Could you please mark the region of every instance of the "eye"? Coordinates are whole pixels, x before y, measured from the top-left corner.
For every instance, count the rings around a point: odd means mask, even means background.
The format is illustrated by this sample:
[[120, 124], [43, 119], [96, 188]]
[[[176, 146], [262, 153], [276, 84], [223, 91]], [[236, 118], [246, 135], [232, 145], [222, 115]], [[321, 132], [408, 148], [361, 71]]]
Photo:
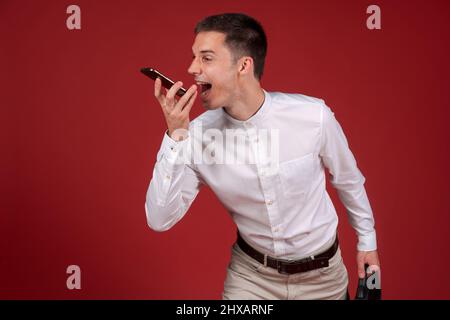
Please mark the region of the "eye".
[[211, 61], [212, 59], [210, 57], [204, 56], [203, 58], [202, 56], [202, 61], [207, 62]]

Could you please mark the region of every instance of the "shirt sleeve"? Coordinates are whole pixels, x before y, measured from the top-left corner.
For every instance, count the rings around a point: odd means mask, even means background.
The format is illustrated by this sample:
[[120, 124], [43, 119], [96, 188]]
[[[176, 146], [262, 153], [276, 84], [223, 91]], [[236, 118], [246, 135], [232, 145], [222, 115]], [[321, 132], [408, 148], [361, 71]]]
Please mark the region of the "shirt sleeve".
[[346, 209], [350, 223], [357, 233], [358, 239], [357, 249], [360, 251], [371, 251], [377, 249], [376, 236], [374, 219], [373, 214], [365, 188], [364, 189], [365, 178], [359, 170], [355, 159], [348, 145], [347, 140], [341, 127], [330, 108], [323, 103], [321, 113], [321, 142], [320, 155], [324, 164], [328, 169], [331, 175], [330, 182], [337, 191], [339, 197]]
[[157, 158], [153, 171], [153, 175], [146, 194], [145, 210], [146, 214], [147, 222], [150, 228], [156, 231], [166, 231], [176, 224], [186, 213], [197, 195], [203, 182], [198, 173], [186, 163], [186, 151], [190, 143], [190, 138], [178, 142], [169, 137], [166, 131]]

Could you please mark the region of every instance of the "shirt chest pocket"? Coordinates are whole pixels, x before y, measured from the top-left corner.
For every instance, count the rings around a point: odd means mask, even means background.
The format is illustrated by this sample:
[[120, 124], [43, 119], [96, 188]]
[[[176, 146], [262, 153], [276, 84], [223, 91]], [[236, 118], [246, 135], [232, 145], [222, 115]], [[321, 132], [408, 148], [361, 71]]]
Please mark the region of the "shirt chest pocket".
[[279, 174], [281, 185], [284, 195], [288, 197], [295, 196], [305, 196], [308, 192], [310, 188], [313, 176], [313, 152], [302, 157], [279, 163]]

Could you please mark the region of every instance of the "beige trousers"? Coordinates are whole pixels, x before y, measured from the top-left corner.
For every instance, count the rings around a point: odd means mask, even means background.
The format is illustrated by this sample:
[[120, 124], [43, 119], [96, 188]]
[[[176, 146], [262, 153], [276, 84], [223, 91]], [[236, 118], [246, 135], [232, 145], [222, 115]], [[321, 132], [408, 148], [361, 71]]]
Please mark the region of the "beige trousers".
[[230, 262], [228, 266], [222, 297], [225, 300], [298, 300], [337, 300], [346, 298], [348, 283], [348, 274], [341, 255], [340, 247], [334, 256], [330, 259], [328, 267], [290, 275], [281, 274], [275, 269], [265, 266], [249, 256], [241, 250], [239, 246], [235, 243], [232, 248], [232, 253]]

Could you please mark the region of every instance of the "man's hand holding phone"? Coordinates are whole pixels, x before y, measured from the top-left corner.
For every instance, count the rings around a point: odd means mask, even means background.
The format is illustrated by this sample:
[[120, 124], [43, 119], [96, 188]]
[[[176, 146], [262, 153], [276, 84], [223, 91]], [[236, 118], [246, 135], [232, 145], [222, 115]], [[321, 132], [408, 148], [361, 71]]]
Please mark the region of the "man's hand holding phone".
[[161, 106], [164, 114], [168, 129], [169, 136], [176, 141], [180, 141], [187, 138], [190, 120], [189, 119], [189, 113], [194, 103], [198, 93], [196, 84], [192, 85], [182, 97], [177, 100], [175, 97], [179, 89], [182, 88], [182, 82], [178, 81], [168, 90], [166, 88], [166, 92], [164, 95], [162, 88], [162, 83], [160, 78], [155, 79], [154, 94]]

